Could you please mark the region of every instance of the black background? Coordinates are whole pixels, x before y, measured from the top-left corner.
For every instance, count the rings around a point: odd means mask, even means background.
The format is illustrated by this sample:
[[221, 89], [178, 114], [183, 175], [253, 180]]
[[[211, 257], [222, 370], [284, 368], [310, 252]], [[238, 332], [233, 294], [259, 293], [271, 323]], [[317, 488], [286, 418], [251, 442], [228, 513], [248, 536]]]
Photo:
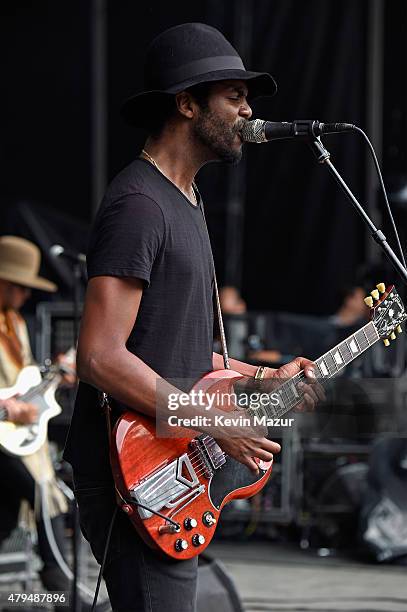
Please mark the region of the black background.
[[[108, 173], [110, 178], [137, 155], [146, 136], [141, 130], [125, 127], [117, 112], [123, 99], [142, 88], [142, 66], [147, 43], [163, 29], [186, 21], [203, 21], [219, 28], [234, 43], [238, 10], [252, 6], [249, 28], [252, 40], [250, 58], [241, 53], [248, 68], [272, 72], [280, 89], [274, 98], [257, 102], [253, 115], [277, 121], [311, 117], [323, 121], [349, 121], [366, 128], [367, 93], [366, 80], [367, 66], [368, 0], [332, 2], [324, 0], [260, 0], [245, 3], [234, 1], [190, 3], [138, 2], [123, 0], [107, 2], [108, 70]], [[0, 233], [11, 231], [29, 236], [29, 223], [23, 227], [17, 202], [25, 201], [46, 220], [50, 235], [54, 230], [66, 238], [65, 243], [83, 249], [92, 215], [91, 194], [91, 45], [92, 17], [90, 1], [15, 1], [0, 4], [3, 67], [2, 120], [0, 191], [1, 201]], [[336, 310], [338, 289], [354, 282], [359, 266], [369, 258], [365, 248], [366, 229], [325, 169], [317, 164], [306, 144], [275, 142], [265, 146], [246, 146], [247, 172], [242, 267], [242, 292], [250, 308], [325, 314]], [[385, 2], [383, 69], [384, 86], [383, 145], [385, 177], [393, 191], [406, 183], [406, 65], [405, 40], [406, 10], [404, 1]], [[202, 170], [198, 179], [205, 201], [220, 281], [225, 282], [225, 230], [228, 183], [238, 179], [239, 167], [227, 170], [219, 165], [211, 165]], [[328, 136], [324, 140], [335, 164], [363, 203], [365, 194], [366, 148], [357, 135]], [[396, 218], [405, 232], [405, 205], [402, 198], [395, 206]], [[395, 280], [390, 271], [388, 281]]]

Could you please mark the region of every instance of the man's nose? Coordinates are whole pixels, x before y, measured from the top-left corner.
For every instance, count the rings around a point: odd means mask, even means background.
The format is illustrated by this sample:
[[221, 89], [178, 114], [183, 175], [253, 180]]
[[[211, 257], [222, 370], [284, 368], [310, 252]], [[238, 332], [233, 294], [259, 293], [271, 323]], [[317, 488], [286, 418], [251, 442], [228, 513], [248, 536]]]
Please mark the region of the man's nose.
[[250, 106], [246, 100], [241, 106], [239, 110], [239, 114], [247, 119], [250, 119], [252, 115], [252, 110]]

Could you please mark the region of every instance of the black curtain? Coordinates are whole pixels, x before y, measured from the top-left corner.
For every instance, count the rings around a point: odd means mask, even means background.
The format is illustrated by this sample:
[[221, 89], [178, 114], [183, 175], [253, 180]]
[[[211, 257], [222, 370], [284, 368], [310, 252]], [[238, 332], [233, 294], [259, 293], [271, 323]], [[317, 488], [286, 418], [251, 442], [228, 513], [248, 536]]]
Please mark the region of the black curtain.
[[90, 132], [90, 42], [89, 1], [69, 0], [6, 1], [0, 3], [0, 46], [2, 61], [2, 136], [0, 140], [0, 200], [2, 208], [9, 204], [9, 200], [33, 200], [70, 213], [83, 220], [89, 218], [91, 185]]
[[[109, 179], [139, 153], [145, 133], [127, 128], [117, 114], [122, 100], [142, 87], [142, 65], [147, 44], [162, 29], [187, 21], [203, 21], [219, 28], [234, 42], [238, 26], [247, 28], [252, 37], [251, 57], [243, 57], [248, 68], [271, 71], [278, 83], [279, 92], [273, 99], [261, 101], [254, 107], [255, 116], [275, 120], [314, 118], [324, 121], [352, 121], [364, 127], [366, 98], [366, 40], [369, 0], [330, 2], [323, 0], [223, 0], [209, 0], [195, 5], [185, 1], [170, 4], [162, 2], [142, 3], [126, 0], [108, 3], [109, 151]], [[0, 149], [3, 172], [0, 181], [0, 193], [4, 203], [21, 199], [34, 200], [89, 221], [91, 217], [90, 78], [90, 2], [15, 1], [1, 4], [2, 40], [7, 61], [4, 75], [6, 108], [2, 143]], [[250, 307], [316, 313], [334, 311], [337, 288], [352, 281], [355, 269], [363, 259], [365, 229], [324, 168], [318, 166], [306, 146], [292, 142], [246, 146], [248, 174], [245, 208], [243, 293]], [[227, 182], [238, 176], [239, 166], [226, 173], [223, 166], [211, 165], [200, 174], [199, 181], [203, 191], [220, 280], [224, 277], [226, 208]], [[363, 202], [365, 150], [355, 135], [326, 137], [334, 162]], [[251, 8], [250, 20], [237, 19], [242, 8]]]
[[[337, 307], [337, 289], [354, 281], [357, 267], [364, 259], [364, 226], [326, 169], [317, 164], [309, 147], [302, 143], [285, 141], [247, 147], [248, 165], [243, 293], [251, 307], [311, 313], [329, 313]], [[269, 70], [276, 78], [279, 90], [275, 98], [260, 101], [256, 106], [256, 116], [273, 120], [316, 119], [323, 121], [348, 121], [364, 127], [366, 99], [366, 63], [367, 1], [343, 0], [339, 3], [311, 0], [305, 3], [295, 0], [275, 0], [271, 2], [256, 2], [253, 39], [252, 66], [260, 70]], [[365, 149], [356, 135], [324, 136], [323, 141], [332, 154], [332, 161], [363, 203], [365, 177], [364, 170]]]

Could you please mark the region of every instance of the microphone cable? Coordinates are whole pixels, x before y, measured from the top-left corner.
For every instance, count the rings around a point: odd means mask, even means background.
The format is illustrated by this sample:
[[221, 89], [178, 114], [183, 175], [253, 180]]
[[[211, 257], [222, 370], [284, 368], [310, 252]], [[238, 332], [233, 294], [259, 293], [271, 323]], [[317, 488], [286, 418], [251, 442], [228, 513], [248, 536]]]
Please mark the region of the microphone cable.
[[394, 219], [392, 213], [389, 202], [380, 167], [378, 162], [377, 157], [372, 144], [365, 132], [360, 128], [354, 125], [353, 130], [361, 134], [367, 143], [378, 175], [381, 188], [384, 198], [387, 210], [391, 223], [396, 239], [398, 248], [400, 252], [402, 264], [406, 269], [406, 263], [403, 251]]

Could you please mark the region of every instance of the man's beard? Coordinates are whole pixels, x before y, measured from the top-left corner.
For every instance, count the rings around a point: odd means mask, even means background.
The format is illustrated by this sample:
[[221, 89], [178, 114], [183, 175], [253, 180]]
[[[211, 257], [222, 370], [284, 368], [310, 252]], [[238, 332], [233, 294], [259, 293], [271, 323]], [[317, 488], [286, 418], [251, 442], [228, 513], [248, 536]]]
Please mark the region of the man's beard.
[[242, 125], [242, 121], [232, 126], [217, 115], [208, 109], [202, 109], [194, 127], [194, 132], [197, 139], [214, 153], [219, 161], [223, 161], [235, 165], [242, 159], [242, 147], [237, 148], [235, 142], [236, 134], [240, 132]]

